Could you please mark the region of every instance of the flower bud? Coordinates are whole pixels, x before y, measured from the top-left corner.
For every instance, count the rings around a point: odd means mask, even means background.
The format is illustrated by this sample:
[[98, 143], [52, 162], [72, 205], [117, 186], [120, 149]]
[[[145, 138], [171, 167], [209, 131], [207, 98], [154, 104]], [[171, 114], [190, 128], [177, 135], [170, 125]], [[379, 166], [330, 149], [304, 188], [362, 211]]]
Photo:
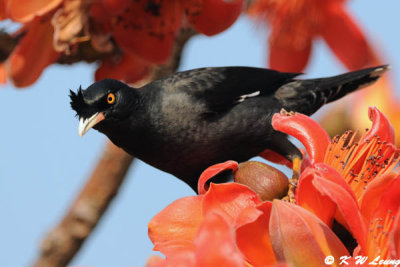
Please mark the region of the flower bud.
[[287, 195], [288, 189], [288, 179], [286, 175], [277, 169], [262, 162], [250, 161], [239, 164], [238, 169], [235, 173], [234, 178], [235, 182], [246, 185], [247, 186], [257, 193], [257, 194], [263, 201], [268, 200], [272, 200], [276, 198], [281, 198]]

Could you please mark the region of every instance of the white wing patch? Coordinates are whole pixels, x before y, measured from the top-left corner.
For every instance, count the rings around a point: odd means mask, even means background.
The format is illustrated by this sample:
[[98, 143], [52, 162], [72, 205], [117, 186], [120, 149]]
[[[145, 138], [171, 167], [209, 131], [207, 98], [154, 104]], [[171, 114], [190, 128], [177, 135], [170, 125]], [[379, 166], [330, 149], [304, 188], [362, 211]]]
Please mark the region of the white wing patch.
[[260, 93], [260, 91], [258, 91], [248, 94], [240, 96], [236, 101], [237, 103], [241, 103], [242, 102], [247, 98], [255, 97], [259, 95]]

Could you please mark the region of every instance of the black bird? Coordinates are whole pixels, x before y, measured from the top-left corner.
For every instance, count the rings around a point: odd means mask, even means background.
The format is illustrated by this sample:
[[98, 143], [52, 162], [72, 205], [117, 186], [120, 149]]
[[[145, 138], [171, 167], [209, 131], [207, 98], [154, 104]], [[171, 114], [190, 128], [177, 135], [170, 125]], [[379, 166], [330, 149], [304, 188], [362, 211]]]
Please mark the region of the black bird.
[[85, 90], [79, 89], [77, 93], [70, 92], [71, 106], [80, 118], [79, 135], [83, 136], [89, 129], [93, 128], [105, 134], [113, 143], [132, 155], [157, 168], [172, 174], [184, 181], [196, 191], [197, 181], [202, 171], [211, 165], [229, 160], [244, 161], [267, 149], [277, 152], [292, 161], [296, 158], [301, 158], [301, 153], [287, 138], [285, 134], [274, 131], [271, 125], [272, 116], [283, 109], [310, 115], [317, 111], [322, 105], [338, 99], [351, 92], [375, 82], [389, 66], [379, 66], [325, 78], [300, 80], [295, 78], [300, 73], [285, 73], [267, 69], [246, 67], [233, 67], [203, 68], [180, 72], [152, 82], [139, 89], [133, 88], [117, 80], [105, 79], [94, 83]]

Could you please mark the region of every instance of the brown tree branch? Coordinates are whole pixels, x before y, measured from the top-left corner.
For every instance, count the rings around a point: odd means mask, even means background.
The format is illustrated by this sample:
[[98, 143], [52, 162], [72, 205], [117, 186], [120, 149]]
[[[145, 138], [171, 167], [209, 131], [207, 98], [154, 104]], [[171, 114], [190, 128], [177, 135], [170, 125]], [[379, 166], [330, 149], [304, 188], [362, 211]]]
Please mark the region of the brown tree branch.
[[[39, 257], [33, 264], [33, 266], [48, 267], [66, 266], [79, 250], [81, 246], [94, 229], [114, 197], [117, 193], [134, 158], [118, 148], [108, 141], [104, 152], [88, 181], [69, 209], [59, 225], [52, 229], [43, 240]], [[176, 39], [175, 46], [171, 60], [167, 65], [155, 67], [147, 82], [175, 72], [179, 65], [182, 50], [186, 41], [195, 33], [191, 30], [182, 30]]]

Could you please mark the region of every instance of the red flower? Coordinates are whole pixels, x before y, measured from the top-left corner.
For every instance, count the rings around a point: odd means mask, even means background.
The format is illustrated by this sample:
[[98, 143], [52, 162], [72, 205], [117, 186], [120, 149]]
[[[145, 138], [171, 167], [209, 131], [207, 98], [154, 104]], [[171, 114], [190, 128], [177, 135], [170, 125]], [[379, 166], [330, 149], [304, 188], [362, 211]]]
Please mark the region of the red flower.
[[[381, 65], [388, 59], [382, 59], [379, 52], [363, 32], [361, 27], [345, 7], [347, 1], [341, 0], [295, 0], [289, 1], [255, 0], [248, 10], [248, 13], [263, 22], [267, 22], [272, 30], [269, 39], [269, 67], [283, 71], [296, 72], [302, 72], [308, 64], [314, 40], [322, 38], [341, 62], [350, 70], [358, 69], [374, 65]], [[396, 98], [395, 90], [388, 78], [384, 77], [371, 87], [356, 93], [351, 97], [340, 101], [341, 105], [335, 105], [327, 110], [326, 115], [320, 120], [325, 128], [333, 135], [348, 129], [350, 125], [356, 128], [364, 128], [368, 124], [368, 120], [360, 119], [370, 105], [377, 107], [391, 119], [395, 128], [400, 130], [400, 123], [397, 123], [397, 119], [400, 115], [399, 102]], [[400, 145], [400, 135], [395, 142]]]
[[277, 1], [273, 0], [257, 0], [249, 8], [248, 13], [263, 21], [267, 21], [272, 27], [272, 30], [269, 41], [270, 46], [269, 55], [269, 66], [274, 69], [278, 69], [282, 71], [299, 72], [303, 70], [308, 62], [311, 53], [313, 40], [321, 36], [338, 58], [350, 69], [358, 69], [376, 62], [375, 56], [364, 35], [354, 19], [347, 11], [344, 6], [345, 1], [341, 0], [326, 0], [322, 1], [314, 0]]
[[140, 80], [145, 77], [150, 73], [150, 66], [146, 63], [142, 61], [135, 57], [128, 54], [125, 54], [107, 58], [103, 60], [98, 68], [95, 73], [95, 80], [99, 80], [107, 78], [111, 78], [124, 81], [128, 83], [133, 83]]
[[46, 14], [55, 8], [60, 5], [63, 0], [37, 0], [33, 1], [15, 0], [3, 0], [2, 3], [2, 19], [9, 18], [17, 22], [26, 23], [31, 21], [37, 16], [42, 16]]
[[[262, 203], [255, 193], [246, 186], [234, 183], [211, 184], [207, 191], [200, 195], [178, 199], [154, 217], [149, 224], [149, 235], [156, 249], [165, 255], [166, 259], [152, 258], [148, 266], [267, 266], [276, 264], [278, 261], [300, 266], [306, 263], [310, 266], [320, 266], [327, 255], [342, 256], [348, 254], [344, 246], [330, 229], [313, 214], [297, 206], [279, 201]], [[234, 169], [238, 166], [233, 161], [222, 164], [218, 164], [207, 169], [199, 180], [199, 189], [205, 188], [206, 181], [216, 174], [227, 169]]]
[[369, 117], [373, 122], [372, 128], [363, 135], [358, 142], [355, 141], [356, 133], [349, 131], [342, 135], [341, 137], [337, 136], [331, 140], [323, 128], [310, 118], [304, 115], [298, 113], [294, 115], [286, 114], [275, 114], [272, 121], [272, 125], [276, 130], [284, 132], [300, 140], [305, 146], [310, 158], [311, 163], [325, 163], [335, 168], [343, 177], [351, 187], [359, 201], [366, 187], [376, 176], [393, 170], [399, 160], [396, 153], [397, 149], [394, 145], [394, 132], [392, 127], [386, 117], [377, 108], [369, 108]]
[[[158, 0], [122, 1], [102, 0], [105, 16], [101, 15], [95, 19], [102, 20], [107, 17], [112, 25], [113, 36], [121, 49], [125, 52], [142, 60], [152, 64], [160, 64], [164, 63], [169, 59], [177, 33], [182, 27], [191, 26], [195, 28], [198, 32], [210, 35], [214, 35], [228, 28], [237, 19], [243, 8], [244, 0], [225, 1], [223, 0], [176, 0], [165, 2]], [[183, 25], [184, 21], [189, 22], [189, 25]]]
[[[153, 0], [130, 1], [126, 0], [104, 0], [94, 1], [72, 0], [46, 0], [22, 2], [18, 0], [9, 0], [0, 2], [0, 19], [9, 18], [23, 24], [22, 30], [25, 34], [7, 61], [7, 74], [17, 87], [29, 86], [37, 79], [45, 68], [56, 61], [60, 55], [77, 53], [77, 47], [79, 43], [90, 41], [93, 48], [100, 52], [111, 53], [110, 57], [104, 59], [96, 74], [96, 80], [107, 77], [119, 79], [132, 83], [142, 79], [149, 74], [150, 66], [166, 63], [170, 57], [176, 36], [181, 28], [192, 27], [201, 33], [208, 35], [214, 35], [231, 26], [240, 14], [244, 4], [244, 0], [235, 0], [231, 1], [221, 0], [173, 0], [169, 1]], [[4, 78], [4, 68], [0, 68], [3, 72], [0, 75]]]
[[384, 115], [377, 108], [370, 108], [369, 117], [373, 122], [372, 128], [363, 135], [359, 141], [355, 143], [355, 134], [347, 131], [342, 137], [335, 137], [331, 142], [323, 129], [308, 117], [300, 114], [289, 116], [285, 114], [274, 114], [273, 125], [275, 129], [291, 134], [303, 142], [310, 156], [310, 161], [314, 163], [301, 174], [296, 194], [297, 204], [313, 212], [327, 224], [331, 225], [334, 218], [344, 225], [353, 235], [358, 242], [359, 247], [353, 254], [368, 256], [372, 258], [379, 256], [383, 258], [398, 256], [398, 247], [400, 240], [396, 237], [399, 230], [400, 186], [400, 178], [399, 171], [396, 167], [399, 161], [397, 150], [393, 144], [394, 140], [394, 134], [393, 129]]
[[28, 31], [10, 55], [5, 65], [5, 70], [8, 76], [13, 82], [15, 86], [20, 87], [29, 86], [38, 79], [45, 68], [56, 61], [60, 54], [53, 49], [53, 29], [50, 22], [49, 17], [43, 17], [41, 18], [37, 18], [32, 21], [22, 29]]
[[[336, 260], [343, 256], [349, 255], [346, 249], [335, 234], [321, 221], [315, 215], [296, 205], [288, 203], [278, 200], [274, 200], [269, 224], [270, 228], [270, 236], [273, 248], [278, 260], [288, 262], [292, 266], [323, 266], [325, 257], [331, 254]], [[339, 262], [335, 262], [332, 266], [339, 266]]]
[[368, 223], [367, 247], [365, 251], [369, 258], [375, 258], [379, 255], [381, 259], [398, 259], [400, 256], [400, 238], [399, 234], [400, 228], [400, 175], [392, 173], [387, 173], [374, 179], [367, 187], [362, 198], [361, 207], [361, 211]]

